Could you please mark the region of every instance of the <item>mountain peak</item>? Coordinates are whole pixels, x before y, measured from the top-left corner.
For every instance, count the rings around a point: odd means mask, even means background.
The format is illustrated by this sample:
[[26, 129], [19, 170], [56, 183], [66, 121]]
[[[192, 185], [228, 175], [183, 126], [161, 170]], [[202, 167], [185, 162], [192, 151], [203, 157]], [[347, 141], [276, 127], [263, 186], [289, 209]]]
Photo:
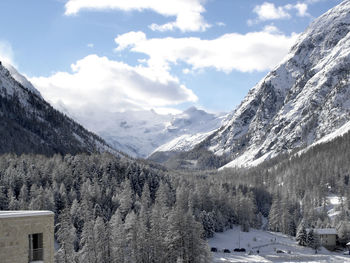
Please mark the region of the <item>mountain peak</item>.
[[305, 147], [334, 131], [345, 123], [350, 120], [350, 13], [350, 1], [346, 0], [314, 21], [299, 38], [286, 57], [281, 63], [254, 87], [250, 91], [241, 104], [231, 115], [231, 119], [222, 127], [206, 140], [202, 145], [219, 156], [224, 155], [233, 161], [227, 166], [247, 166], [254, 165], [277, 155]]
[[31, 82], [26, 79], [26, 77], [25, 77], [16, 70], [16, 68], [7, 62], [1, 62], [0, 60], [0, 68], [1, 66], [3, 70], [8, 70], [8, 71], [14, 79], [18, 82], [25, 88], [38, 96], [42, 98], [40, 92], [33, 86]]

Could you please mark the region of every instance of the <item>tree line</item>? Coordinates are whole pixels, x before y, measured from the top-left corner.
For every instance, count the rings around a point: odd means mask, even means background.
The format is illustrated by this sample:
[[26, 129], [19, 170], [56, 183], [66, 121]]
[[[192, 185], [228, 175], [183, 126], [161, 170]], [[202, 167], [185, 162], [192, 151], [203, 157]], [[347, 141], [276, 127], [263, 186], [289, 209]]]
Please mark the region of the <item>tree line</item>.
[[268, 216], [271, 195], [260, 187], [249, 187], [245, 185], [239, 185], [233, 180], [218, 176], [212, 172], [185, 173], [173, 171], [142, 161], [135, 161], [106, 154], [55, 155], [51, 157], [29, 154], [20, 156], [9, 154], [0, 157], [0, 210], [37, 209], [55, 211], [55, 235], [60, 247], [55, 257], [57, 262], [207, 262], [211, 262], [206, 238], [213, 236], [214, 232], [221, 231], [240, 223], [243, 231], [249, 231], [249, 227], [260, 227], [263, 215]]

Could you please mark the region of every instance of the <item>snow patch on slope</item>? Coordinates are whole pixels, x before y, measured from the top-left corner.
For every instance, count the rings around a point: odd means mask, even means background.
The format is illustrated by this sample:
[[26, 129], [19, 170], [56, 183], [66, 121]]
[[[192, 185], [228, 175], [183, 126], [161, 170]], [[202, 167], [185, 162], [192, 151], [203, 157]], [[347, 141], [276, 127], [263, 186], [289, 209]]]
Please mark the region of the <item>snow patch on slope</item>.
[[176, 152], [187, 151], [191, 150], [197, 144], [203, 141], [206, 137], [212, 133], [212, 131], [206, 133], [189, 134], [185, 134], [174, 139], [169, 142], [162, 145], [153, 151], [156, 152], [165, 152], [172, 151]]

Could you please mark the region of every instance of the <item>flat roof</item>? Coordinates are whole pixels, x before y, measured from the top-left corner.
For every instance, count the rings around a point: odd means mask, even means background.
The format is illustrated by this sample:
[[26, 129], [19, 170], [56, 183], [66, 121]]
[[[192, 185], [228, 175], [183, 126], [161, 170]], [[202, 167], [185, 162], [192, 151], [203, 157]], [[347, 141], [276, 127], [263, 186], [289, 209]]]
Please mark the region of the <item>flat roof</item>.
[[53, 215], [55, 214], [51, 211], [37, 210], [18, 210], [14, 211], [0, 211], [0, 219], [3, 218], [12, 218], [21, 217], [40, 216], [49, 215]]
[[315, 229], [314, 231], [319, 234], [328, 235], [336, 235], [337, 233], [335, 228], [326, 228], [322, 229]]

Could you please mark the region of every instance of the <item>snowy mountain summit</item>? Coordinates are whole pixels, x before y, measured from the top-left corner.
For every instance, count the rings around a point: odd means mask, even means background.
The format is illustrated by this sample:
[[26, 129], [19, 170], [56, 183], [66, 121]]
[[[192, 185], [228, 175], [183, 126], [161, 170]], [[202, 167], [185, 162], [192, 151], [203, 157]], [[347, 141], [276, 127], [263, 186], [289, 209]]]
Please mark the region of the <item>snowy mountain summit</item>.
[[[90, 130], [94, 131], [108, 142], [112, 146], [116, 149], [126, 153], [131, 156], [146, 158], [156, 150], [165, 151], [183, 150], [187, 150], [206, 137], [204, 134], [211, 132], [220, 127], [225, 116], [222, 114], [212, 114], [196, 108], [192, 107], [181, 113], [161, 115], [152, 110], [119, 112], [111, 113], [104, 113], [104, 116], [80, 115], [72, 116]], [[94, 119], [93, 123], [90, 118]]]
[[217, 131], [206, 139], [205, 143], [201, 143], [200, 147], [204, 147], [217, 155], [228, 157], [232, 161], [224, 167], [243, 166], [251, 166], [282, 153], [291, 152], [292, 150], [305, 147], [317, 141], [326, 135], [335, 131], [350, 120], [350, 1], [346, 0], [314, 21], [298, 39], [296, 43], [282, 62], [254, 87], [250, 91], [238, 108], [234, 111], [230, 120]]

